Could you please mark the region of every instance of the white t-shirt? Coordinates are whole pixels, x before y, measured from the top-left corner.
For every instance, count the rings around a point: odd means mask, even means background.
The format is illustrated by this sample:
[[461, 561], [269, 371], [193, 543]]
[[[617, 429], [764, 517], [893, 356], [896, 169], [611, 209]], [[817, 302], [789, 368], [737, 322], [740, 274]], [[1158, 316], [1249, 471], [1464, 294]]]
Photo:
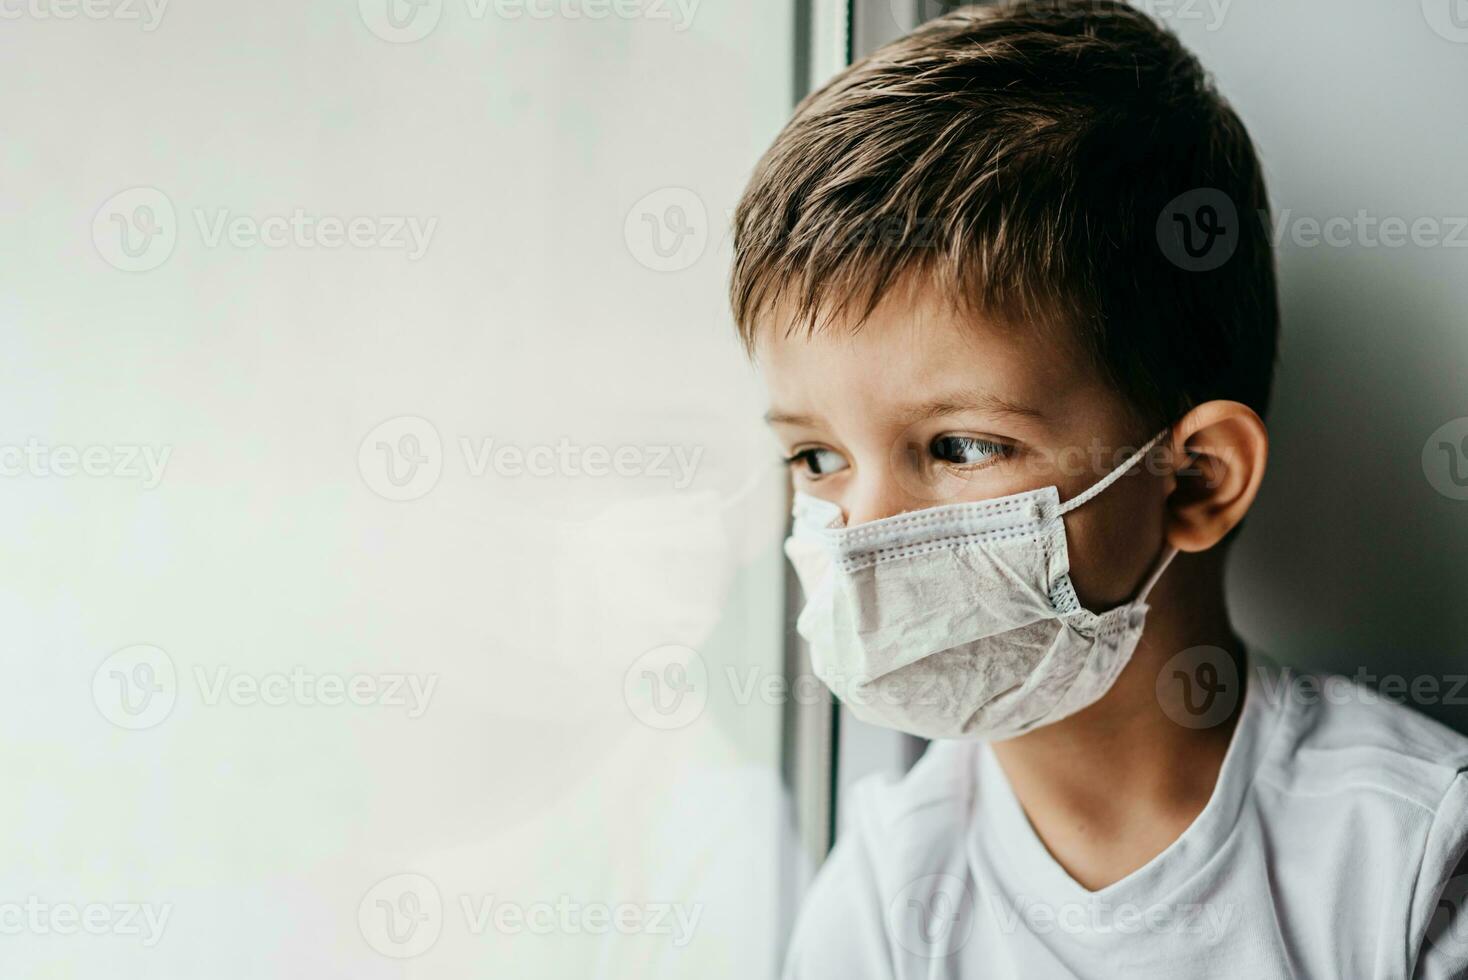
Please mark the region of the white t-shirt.
[[1298, 978], [1344, 980], [1468, 977], [1468, 863], [1458, 866], [1468, 848], [1468, 739], [1353, 682], [1250, 664], [1245, 704], [1210, 801], [1184, 834], [1139, 870], [1096, 892], [1085, 890], [1055, 862], [1034, 832], [990, 749], [980, 742], [936, 741], [905, 779], [875, 778], [857, 785], [852, 817], [812, 887], [795, 929], [785, 971], [787, 980], [1132, 978]]

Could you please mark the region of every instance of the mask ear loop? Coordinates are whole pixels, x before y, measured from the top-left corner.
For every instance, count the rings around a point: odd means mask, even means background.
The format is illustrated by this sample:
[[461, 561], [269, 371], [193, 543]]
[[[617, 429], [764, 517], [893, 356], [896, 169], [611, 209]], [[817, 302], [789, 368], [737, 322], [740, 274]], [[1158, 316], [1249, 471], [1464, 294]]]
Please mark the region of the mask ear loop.
[[1155, 568], [1141, 587], [1134, 601], [1135, 604], [1144, 603], [1148, 595], [1160, 579], [1178, 552], [1177, 548], [1167, 544], [1163, 550], [1162, 557]]
[[[1086, 490], [1062, 504], [1057, 512], [1062, 515], [1078, 508], [1101, 493], [1131, 470], [1170, 432], [1170, 428], [1161, 431], [1116, 468]], [[1138, 604], [1143, 603], [1152, 589], [1160, 579], [1177, 553], [1177, 549], [1169, 545], [1164, 548], [1161, 558], [1138, 592], [1133, 602]]]
[[1083, 492], [1063, 503], [1057, 512], [1062, 515], [1080, 507], [1098, 495], [1135, 467], [1146, 455], [1154, 447], [1169, 433], [1170, 429], [1164, 429], [1145, 444], [1120, 465]]

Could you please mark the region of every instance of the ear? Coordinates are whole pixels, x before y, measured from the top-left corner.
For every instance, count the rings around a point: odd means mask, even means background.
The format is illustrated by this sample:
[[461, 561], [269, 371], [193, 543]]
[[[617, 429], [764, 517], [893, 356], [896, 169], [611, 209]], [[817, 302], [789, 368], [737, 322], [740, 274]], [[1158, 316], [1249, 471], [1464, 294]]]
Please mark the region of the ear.
[[1167, 541], [1182, 552], [1200, 552], [1216, 546], [1239, 523], [1253, 503], [1264, 474], [1268, 452], [1268, 432], [1262, 420], [1252, 409], [1238, 402], [1218, 400], [1197, 405], [1174, 425], [1171, 433], [1173, 457], [1178, 463], [1173, 475], [1174, 486], [1168, 498]]

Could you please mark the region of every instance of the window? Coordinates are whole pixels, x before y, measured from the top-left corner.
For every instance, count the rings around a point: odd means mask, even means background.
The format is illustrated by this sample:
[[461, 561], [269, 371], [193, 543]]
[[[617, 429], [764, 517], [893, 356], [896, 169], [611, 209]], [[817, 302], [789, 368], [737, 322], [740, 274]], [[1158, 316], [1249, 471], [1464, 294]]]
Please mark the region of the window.
[[796, 87], [796, 17], [784, 2], [638, 4], [369, 0], [357, 4], [101, 5], [67, 19], [42, 0], [6, 23], [11, 98], [4, 107], [5, 296], [4, 443], [17, 470], [0, 484], [7, 559], [1, 591], [6, 611], [7, 896], [109, 916], [105, 936], [34, 929], [6, 940], [7, 973], [27, 976], [770, 977], [811, 861], [785, 783], [797, 763], [781, 732], [798, 723], [785, 683], [784, 478], [724, 302], [729, 214], [756, 158], [786, 119]]

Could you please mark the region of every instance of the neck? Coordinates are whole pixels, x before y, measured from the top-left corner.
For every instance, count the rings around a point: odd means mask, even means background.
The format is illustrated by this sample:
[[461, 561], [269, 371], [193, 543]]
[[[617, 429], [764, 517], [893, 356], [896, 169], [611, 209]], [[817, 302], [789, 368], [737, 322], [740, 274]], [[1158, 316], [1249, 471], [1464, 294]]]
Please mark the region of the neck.
[[1107, 694], [1093, 705], [1061, 721], [992, 746], [995, 755], [1036, 832], [1059, 863], [1084, 887], [1098, 889], [1141, 867], [1185, 830], [1210, 799], [1236, 723], [1240, 697], [1228, 717], [1209, 727], [1189, 727], [1174, 720], [1159, 698], [1158, 674], [1176, 653], [1200, 646], [1220, 648], [1242, 666], [1243, 645], [1232, 630], [1223, 601], [1222, 563], [1217, 555], [1180, 555], [1148, 601], [1151, 606], [1143, 635], [1131, 659]]

